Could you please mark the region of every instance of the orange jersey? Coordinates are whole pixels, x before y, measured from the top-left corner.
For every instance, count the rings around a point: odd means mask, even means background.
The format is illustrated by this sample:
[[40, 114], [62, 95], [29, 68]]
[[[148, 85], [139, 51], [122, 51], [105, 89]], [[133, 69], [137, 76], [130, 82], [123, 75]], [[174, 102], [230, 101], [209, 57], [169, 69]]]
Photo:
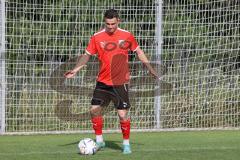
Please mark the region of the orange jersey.
[[91, 55], [97, 55], [100, 62], [100, 70], [98, 76], [97, 81], [104, 83], [108, 85], [121, 85], [128, 82], [130, 78], [129, 74], [128, 57], [128, 53], [131, 49], [131, 51], [136, 51], [138, 47], [138, 44], [133, 35], [129, 32], [125, 30], [118, 28], [117, 29], [113, 34], [109, 35], [104, 29], [96, 33], [92, 36], [88, 45], [85, 52]]

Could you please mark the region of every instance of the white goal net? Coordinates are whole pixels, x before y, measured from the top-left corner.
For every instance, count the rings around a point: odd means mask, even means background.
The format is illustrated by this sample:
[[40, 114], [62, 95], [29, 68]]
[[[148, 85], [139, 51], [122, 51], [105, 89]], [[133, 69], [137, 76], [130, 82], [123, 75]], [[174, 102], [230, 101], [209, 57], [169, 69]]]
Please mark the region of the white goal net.
[[[1, 131], [8, 133], [91, 132], [91, 125], [88, 112], [98, 70], [98, 60], [93, 56], [87, 66], [73, 79], [65, 79], [62, 74], [74, 66], [78, 55], [83, 53], [91, 35], [99, 30], [104, 26], [103, 15], [106, 9], [113, 8], [119, 11], [121, 20], [120, 28], [131, 31], [135, 36], [141, 47], [149, 58], [152, 64], [162, 76], [162, 80], [159, 84], [151, 77], [137, 58], [135, 53], [129, 52], [129, 63], [131, 70], [130, 98], [132, 106], [130, 112], [132, 123], [131, 128], [135, 130], [211, 129], [240, 128], [240, 28], [239, 24], [240, 2], [236, 0], [166, 0], [162, 1], [152, 0], [95, 0], [91, 1], [85, 0], [34, 0], [30, 1], [18, 0], [6, 0], [1, 10], [1, 69], [0, 76], [1, 82], [0, 113]], [[104, 131], [117, 131], [119, 127], [118, 117], [112, 103], [104, 109]]]

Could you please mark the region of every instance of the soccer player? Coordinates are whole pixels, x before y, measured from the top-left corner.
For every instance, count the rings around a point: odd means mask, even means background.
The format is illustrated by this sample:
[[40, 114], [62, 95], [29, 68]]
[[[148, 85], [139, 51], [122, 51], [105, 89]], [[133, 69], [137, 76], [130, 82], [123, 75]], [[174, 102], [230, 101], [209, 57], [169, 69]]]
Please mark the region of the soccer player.
[[129, 70], [128, 65], [128, 54], [130, 50], [136, 53], [141, 62], [143, 62], [151, 74], [156, 78], [159, 78], [156, 72], [151, 66], [147, 58], [144, 53], [141, 49], [134, 37], [131, 33], [118, 27], [120, 20], [119, 16], [116, 10], [110, 9], [105, 12], [104, 17], [105, 24], [105, 28], [99, 31], [92, 36], [84, 54], [81, 57], [74, 68], [63, 75], [67, 78], [73, 78], [77, 72], [88, 62], [90, 56], [95, 55], [97, 56], [100, 62], [100, 70], [97, 79], [96, 85], [91, 102], [91, 107], [90, 111], [91, 115], [92, 126], [96, 136], [96, 142], [99, 148], [105, 148], [105, 143], [102, 134], [103, 122], [102, 111], [102, 107], [108, 105], [112, 100], [116, 109], [120, 120], [120, 124], [123, 137], [123, 154], [130, 154], [131, 150], [129, 141], [130, 131], [130, 118], [128, 112], [130, 106], [128, 94]]

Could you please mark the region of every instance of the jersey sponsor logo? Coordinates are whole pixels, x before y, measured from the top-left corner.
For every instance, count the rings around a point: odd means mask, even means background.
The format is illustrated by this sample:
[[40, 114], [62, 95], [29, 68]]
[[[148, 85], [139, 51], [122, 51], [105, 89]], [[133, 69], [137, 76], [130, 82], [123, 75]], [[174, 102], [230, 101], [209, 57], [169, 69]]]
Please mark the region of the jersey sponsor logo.
[[125, 50], [129, 50], [131, 47], [132, 43], [130, 41], [124, 40], [120, 40], [119, 39], [118, 44], [115, 42], [105, 42], [107, 41], [100, 42], [100, 46], [103, 50], [108, 51], [112, 51], [118, 48], [119, 47], [121, 49]]
[[131, 44], [133, 44], [129, 41], [125, 40], [119, 40], [119, 48], [126, 50], [131, 48]]
[[100, 42], [100, 45], [103, 50], [105, 47], [105, 42]]
[[116, 49], [117, 48], [117, 44], [114, 42], [107, 42], [105, 45], [104, 50], [107, 51], [112, 51]]

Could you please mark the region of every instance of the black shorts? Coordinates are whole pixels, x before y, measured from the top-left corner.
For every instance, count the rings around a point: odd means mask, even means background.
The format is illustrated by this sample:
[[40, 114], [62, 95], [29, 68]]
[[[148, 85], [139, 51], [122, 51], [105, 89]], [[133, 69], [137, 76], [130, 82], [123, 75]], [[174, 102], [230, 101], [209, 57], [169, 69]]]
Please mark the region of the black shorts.
[[111, 101], [113, 101], [114, 105], [117, 109], [126, 109], [130, 108], [130, 105], [128, 93], [128, 84], [119, 85], [115, 86], [110, 86], [105, 84], [101, 82], [97, 82], [96, 87], [94, 91], [93, 96], [91, 103], [91, 105], [97, 105], [104, 106], [108, 106]]

